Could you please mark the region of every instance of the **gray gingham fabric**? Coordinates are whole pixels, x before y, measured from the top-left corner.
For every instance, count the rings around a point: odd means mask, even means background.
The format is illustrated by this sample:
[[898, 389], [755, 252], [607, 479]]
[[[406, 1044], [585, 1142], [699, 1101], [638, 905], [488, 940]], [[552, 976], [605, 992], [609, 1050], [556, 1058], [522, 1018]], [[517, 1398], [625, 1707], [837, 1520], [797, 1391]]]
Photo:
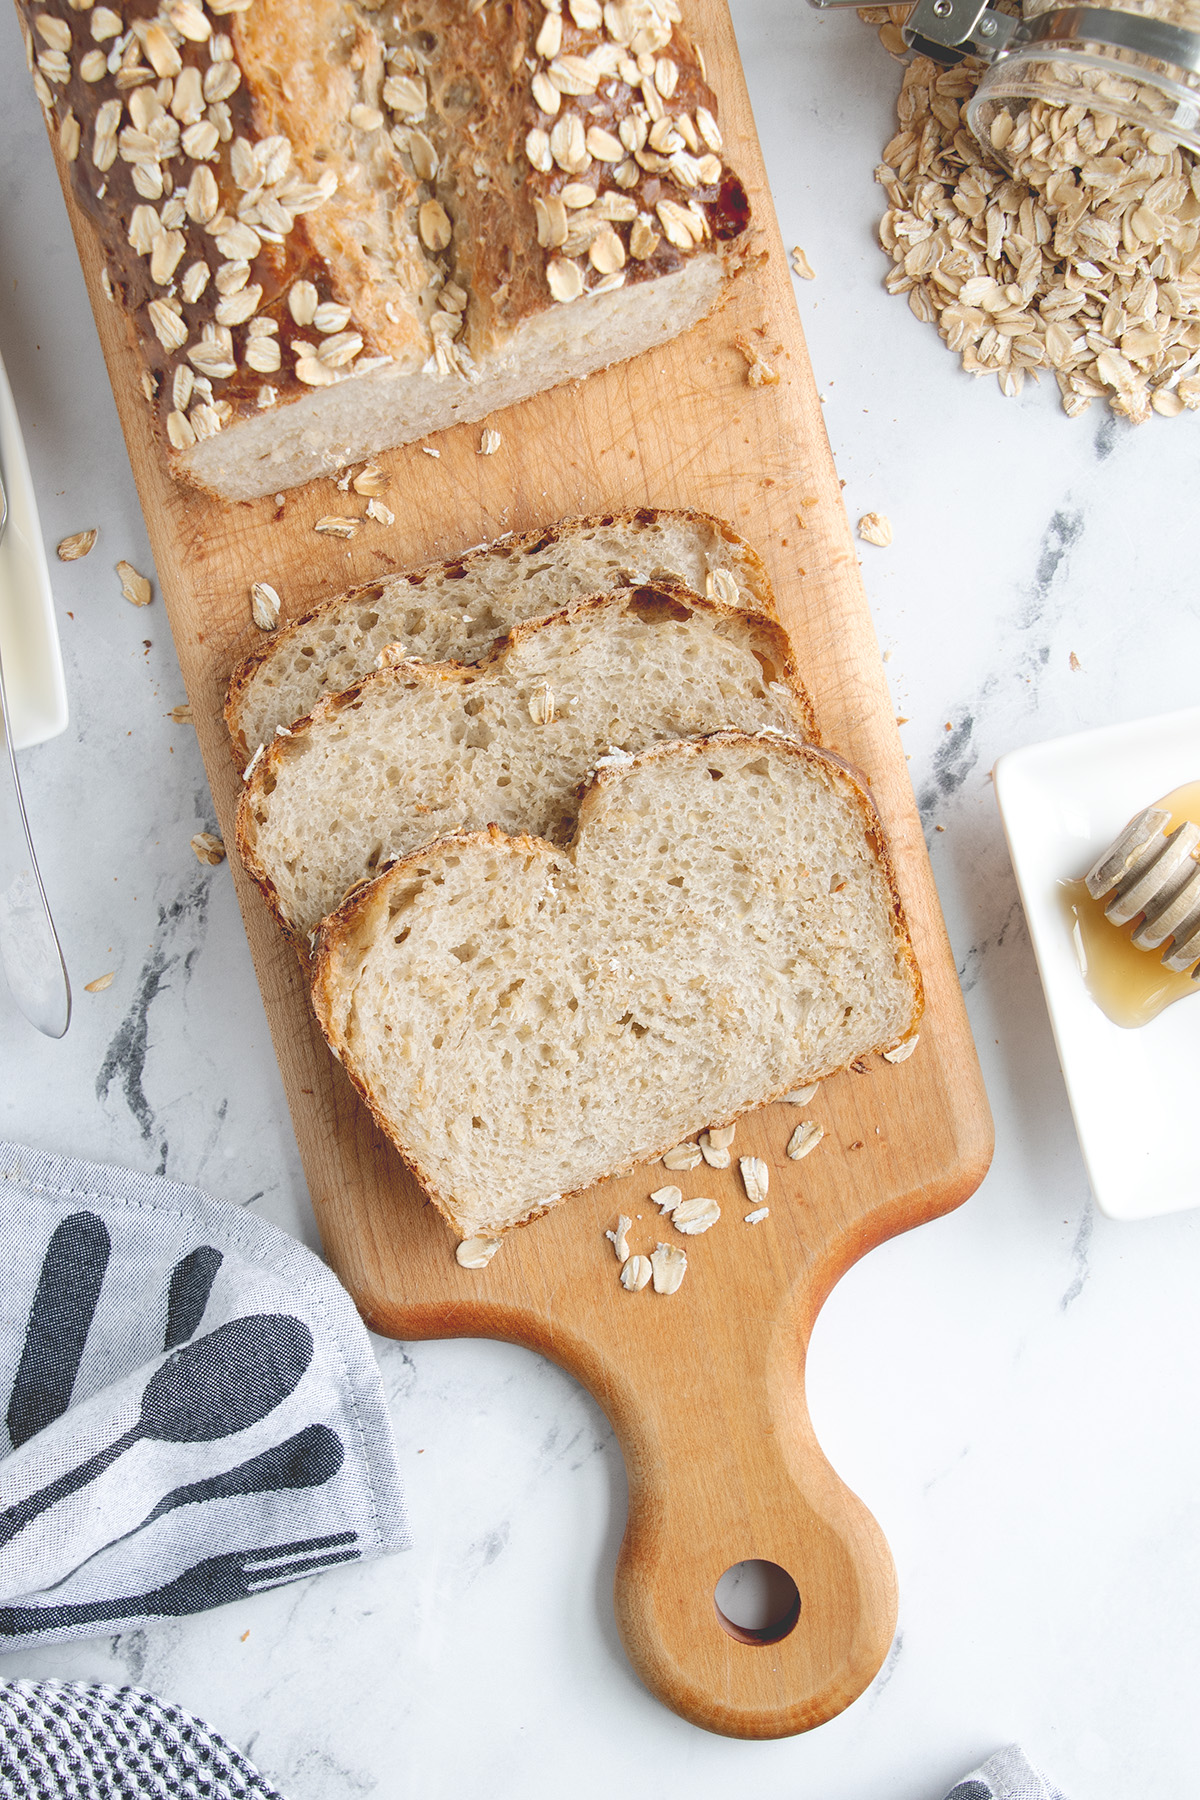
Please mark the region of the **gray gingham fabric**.
[[408, 1539], [387, 1409], [368, 1337], [348, 1297], [317, 1256], [255, 1216], [163, 1179], [50, 1157], [0, 1142], [0, 1415], [0, 1649], [115, 1631], [151, 1618], [190, 1614], [340, 1563], [407, 1547]]
[[1017, 1745], [1011, 1745], [991, 1756], [984, 1764], [956, 1784], [945, 1800], [1067, 1800], [1062, 1791], [1035, 1768]]
[[139, 1689], [97, 1684], [18, 1681], [0, 1685], [0, 1800], [282, 1800], [276, 1789], [236, 1750], [194, 1716]]
[[[237, 1751], [197, 1718], [136, 1688], [95, 1684], [14, 1682], [0, 1685], [0, 1800], [283, 1800], [276, 1789]], [[1035, 1770], [1017, 1745], [1001, 1750], [952, 1789], [945, 1800], [1066, 1800], [1059, 1789]]]

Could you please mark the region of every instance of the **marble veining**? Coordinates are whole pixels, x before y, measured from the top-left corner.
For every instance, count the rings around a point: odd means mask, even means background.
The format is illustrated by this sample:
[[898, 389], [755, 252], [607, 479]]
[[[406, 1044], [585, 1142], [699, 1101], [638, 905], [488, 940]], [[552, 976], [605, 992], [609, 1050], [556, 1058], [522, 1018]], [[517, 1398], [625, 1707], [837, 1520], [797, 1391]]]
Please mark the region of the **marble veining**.
[[[1093, 1213], [988, 776], [1000, 752], [1043, 737], [1194, 703], [1200, 646], [1195, 487], [1200, 417], [1133, 426], [1099, 411], [1068, 421], [1048, 383], [1005, 401], [992, 381], [977, 383], [881, 283], [889, 265], [872, 236], [884, 200], [871, 175], [892, 125], [899, 72], [851, 12], [818, 13], [794, 0], [735, 0], [736, 24], [786, 245], [803, 245], [817, 279], [794, 284], [851, 519], [880, 510], [893, 522], [892, 547], [860, 546], [863, 572], [998, 1128], [994, 1171], [966, 1208], [874, 1251], [835, 1289], [816, 1327], [806, 1378], [814, 1423], [829, 1458], [880, 1520], [898, 1562], [902, 1631], [869, 1694], [822, 1730], [789, 1742], [747, 1745], [701, 1734], [651, 1701], [623, 1658], [610, 1591], [627, 1499], [620, 1449], [593, 1400], [548, 1361], [502, 1343], [376, 1343], [400, 1445], [415, 1548], [366, 1567], [350, 1565], [207, 1615], [0, 1659], [4, 1674], [139, 1682], [199, 1713], [246, 1750], [293, 1800], [610, 1799], [613, 1792], [714, 1800], [751, 1783], [763, 1800], [932, 1800], [998, 1744], [1017, 1737], [1074, 1800], [1124, 1800], [1194, 1788], [1194, 1672], [1200, 1659], [1199, 1447], [1180, 1422], [1200, 1414], [1200, 1358], [1194, 1326], [1200, 1214], [1122, 1227]], [[94, 524], [102, 536], [88, 559], [52, 569], [73, 716], [65, 736], [22, 757], [27, 798], [76, 990], [76, 1020], [61, 1046], [34, 1037], [0, 988], [0, 1133], [46, 1148], [160, 1170], [256, 1211], [315, 1246], [316, 1231], [227, 870], [197, 867], [188, 839], [214, 822], [193, 731], [169, 717], [184, 695], [160, 602], [141, 612], [120, 599], [113, 563], [151, 570], [146, 538], [11, 8], [0, 10], [0, 340], [28, 441], [47, 543]], [[83, 984], [111, 970], [109, 989], [88, 995]]]

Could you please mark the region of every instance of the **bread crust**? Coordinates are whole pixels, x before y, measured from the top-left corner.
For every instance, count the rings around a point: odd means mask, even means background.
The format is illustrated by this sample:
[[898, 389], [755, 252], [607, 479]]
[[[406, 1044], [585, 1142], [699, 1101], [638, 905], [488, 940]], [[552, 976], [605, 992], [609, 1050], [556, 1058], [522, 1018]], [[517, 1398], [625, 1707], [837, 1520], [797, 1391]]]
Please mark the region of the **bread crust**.
[[566, 620], [599, 615], [615, 607], [623, 613], [633, 596], [681, 607], [711, 619], [717, 625], [726, 621], [745, 628], [746, 636], [757, 640], [757, 649], [770, 656], [773, 672], [770, 678], [787, 688], [800, 715], [802, 732], [815, 742], [816, 722], [810, 697], [800, 677], [788, 636], [777, 620], [699, 596], [681, 584], [661, 582], [585, 598], [546, 616], [520, 622], [496, 640], [480, 663], [445, 662], [436, 664], [401, 658], [371, 673], [345, 691], [324, 698], [312, 714], [292, 725], [288, 736], [268, 744], [243, 788], [236, 815], [235, 844], [241, 861], [259, 889], [275, 921], [306, 963], [310, 953], [307, 934], [297, 930], [284, 914], [275, 884], [257, 853], [251, 821], [254, 808], [267, 793], [275, 771], [295, 741], [356, 704], [365, 691], [416, 682], [430, 688], [474, 682], [482, 674], [503, 669], [515, 650]]
[[[857, 1052], [854, 1062], [865, 1055], [880, 1054], [913, 1037], [925, 1009], [923, 984], [905, 917], [886, 834], [864, 774], [846, 759], [821, 747], [765, 734], [725, 731], [701, 739], [672, 740], [654, 746], [620, 768], [599, 770], [585, 789], [572, 845], [562, 851], [529, 834], [508, 835], [492, 825], [480, 831], [451, 833], [401, 858], [349, 894], [319, 928], [314, 949], [310, 993], [316, 1017], [331, 1050], [378, 1125], [457, 1236], [453, 1196], [444, 1192], [343, 1054], [349, 1048], [339, 1018], [338, 983], [340, 964], [353, 959], [356, 941], [370, 941], [369, 923], [377, 909], [387, 904], [388, 890], [411, 874], [469, 845], [504, 845], [521, 856], [556, 861], [572, 857], [606, 791], [619, 787], [635, 767], [700, 759], [721, 746], [757, 748], [805, 761], [847, 781], [885, 878], [891, 902], [894, 941], [913, 994], [909, 1021], [900, 1035]], [[694, 1130], [730, 1124], [789, 1093], [798, 1083], [793, 1076], [725, 1119], [697, 1119]], [[659, 1158], [681, 1140], [674, 1134], [609, 1168], [603, 1178], [620, 1176]], [[498, 1237], [594, 1185], [590, 1182], [553, 1196], [495, 1233]], [[826, 1079], [851, 1065], [844, 1063], [806, 1078]]]
[[629, 530], [631, 539], [640, 527], [680, 521], [714, 532], [735, 549], [753, 594], [756, 612], [773, 620], [778, 617], [773, 589], [767, 570], [757, 552], [725, 521], [698, 509], [641, 507], [577, 516], [477, 545], [454, 557], [435, 560], [379, 581], [369, 582], [325, 599], [273, 633], [269, 639], [239, 662], [231, 675], [223, 712], [236, 765], [243, 769], [256, 747], [247, 741], [243, 727], [247, 699], [258, 671], [285, 653], [296, 639], [349, 606], [373, 601], [394, 588], [415, 587], [438, 573], [463, 576], [498, 554], [510, 558], [533, 556], [597, 529]]
[[[633, 353], [617, 339], [595, 350], [600, 313], [569, 332], [565, 367], [551, 368], [533, 340], [521, 365], [522, 328], [582, 299], [647, 289], [692, 262], [712, 264], [702, 311], [743, 263], [750, 212], [742, 184], [723, 159], [716, 102], [675, 0], [622, 0], [585, 27], [565, 8], [547, 42], [544, 9], [533, 0], [474, 7], [457, 0], [254, 0], [197, 0], [184, 10], [155, 0], [118, 0], [102, 10], [67, 0], [18, 0], [36, 92], [80, 206], [90, 219], [143, 364], [145, 393], [170, 473], [225, 498], [246, 499], [344, 465], [354, 435], [335, 390], [362, 378], [376, 403], [363, 456], [472, 417], [469, 388], [517, 368], [515, 388], [500, 405]], [[303, 402], [294, 430], [283, 416]], [[666, 336], [693, 321], [665, 321]]]

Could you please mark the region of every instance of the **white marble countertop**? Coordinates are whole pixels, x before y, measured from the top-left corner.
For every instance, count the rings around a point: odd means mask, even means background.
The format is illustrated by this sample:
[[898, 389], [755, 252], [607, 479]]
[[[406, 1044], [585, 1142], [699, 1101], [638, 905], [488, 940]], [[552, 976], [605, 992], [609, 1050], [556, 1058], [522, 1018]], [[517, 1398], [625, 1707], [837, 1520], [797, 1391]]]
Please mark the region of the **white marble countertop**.
[[[829, 1457], [882, 1523], [899, 1567], [901, 1626], [875, 1685], [841, 1717], [802, 1738], [756, 1745], [705, 1735], [654, 1703], [624, 1661], [609, 1593], [625, 1508], [622, 1461], [604, 1416], [569, 1377], [531, 1353], [482, 1341], [377, 1345], [394, 1413], [414, 1531], [413, 1551], [152, 1629], [0, 1658], [1, 1674], [133, 1681], [194, 1710], [241, 1746], [292, 1800], [605, 1797], [616, 1791], [711, 1800], [751, 1781], [764, 1800], [933, 1800], [997, 1745], [1017, 1738], [1075, 1800], [1195, 1792], [1195, 1675], [1200, 1657], [1200, 1340], [1195, 1327], [1200, 1214], [1118, 1226], [1093, 1212], [988, 776], [997, 754], [1025, 742], [1195, 703], [1200, 634], [1194, 527], [1200, 417], [1130, 427], [1099, 410], [1069, 422], [1049, 385], [1013, 401], [962, 374], [932, 332], [883, 291], [873, 170], [890, 127], [899, 71], [852, 13], [819, 15], [797, 0], [735, 0], [736, 22], [785, 241], [805, 246], [817, 278], [795, 286], [850, 514], [884, 510], [895, 527], [891, 549], [862, 548], [865, 575], [997, 1123], [996, 1163], [979, 1194], [955, 1214], [876, 1250], [839, 1284], [816, 1327], [807, 1376], [813, 1418]], [[214, 822], [195, 737], [167, 716], [183, 692], [161, 601], [139, 612], [122, 601], [111, 569], [118, 556], [149, 569], [144, 529], [12, 10], [0, 6], [0, 342], [26, 432], [47, 543], [94, 524], [103, 536], [88, 560], [52, 567], [73, 714], [66, 734], [22, 756], [28, 802], [76, 990], [76, 1021], [60, 1045], [26, 1029], [0, 986], [0, 1135], [52, 1150], [169, 1171], [315, 1242], [313, 1219], [227, 870], [198, 867], [188, 839]], [[112, 969], [113, 985], [93, 996], [83, 983]]]

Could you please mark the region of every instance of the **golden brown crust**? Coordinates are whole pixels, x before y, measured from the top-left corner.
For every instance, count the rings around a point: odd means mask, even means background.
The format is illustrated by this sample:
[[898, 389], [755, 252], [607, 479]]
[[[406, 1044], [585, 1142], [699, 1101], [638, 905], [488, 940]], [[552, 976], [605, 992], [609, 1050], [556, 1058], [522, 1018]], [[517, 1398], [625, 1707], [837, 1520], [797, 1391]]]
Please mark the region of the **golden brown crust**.
[[776, 620], [696, 595], [680, 584], [660, 582], [618, 592], [587, 597], [546, 616], [521, 622], [494, 641], [485, 657], [473, 666], [454, 661], [434, 664], [403, 658], [384, 665], [341, 693], [325, 697], [311, 715], [293, 724], [288, 735], [266, 746], [243, 787], [236, 814], [235, 846], [242, 863], [260, 891], [277, 925], [292, 942], [305, 962], [310, 952], [307, 934], [297, 931], [281, 910], [277, 888], [254, 847], [251, 817], [255, 807], [270, 791], [274, 772], [296, 739], [356, 704], [363, 691], [416, 682], [432, 688], [473, 682], [502, 667], [514, 649], [564, 620], [640, 604], [651, 610], [657, 606], [706, 615], [717, 625], [726, 620], [742, 625], [759, 641], [755, 654], [767, 657], [764, 679], [785, 685], [797, 705], [805, 734], [815, 739], [816, 727], [811, 699], [801, 680], [786, 632]]
[[415, 585], [437, 572], [462, 573], [494, 556], [519, 557], [541, 554], [554, 544], [597, 528], [636, 528], [662, 521], [680, 520], [709, 528], [735, 547], [744, 564], [751, 571], [757, 612], [773, 619], [778, 617], [771, 581], [759, 555], [727, 522], [696, 509], [666, 509], [643, 507], [574, 517], [466, 550], [457, 557], [436, 560], [411, 570], [331, 596], [272, 634], [269, 640], [241, 660], [230, 677], [223, 713], [235, 762], [242, 769], [256, 747], [246, 741], [241, 723], [244, 698], [257, 671], [281, 653], [294, 640], [340, 608], [362, 600], [371, 601], [400, 583]]
[[[384, 366], [454, 384], [473, 379], [477, 361], [513, 342], [524, 321], [586, 293], [666, 276], [693, 255], [717, 253], [727, 273], [739, 266], [749, 215], [743, 186], [723, 162], [715, 101], [673, 0], [579, 0], [560, 15], [528, 0], [473, 6], [454, 0], [304, 0], [124, 0], [83, 8], [68, 0], [19, 0], [35, 88], [80, 202], [104, 249], [111, 289], [133, 322], [144, 365], [144, 389], [173, 474], [199, 479], [190, 452], [237, 421]], [[559, 41], [550, 55], [548, 18]]]
[[[370, 939], [370, 919], [394, 884], [465, 846], [500, 844], [524, 856], [560, 860], [570, 854], [527, 834], [511, 836], [491, 825], [483, 830], [448, 834], [395, 861], [369, 882], [352, 891], [316, 933], [310, 992], [316, 1017], [330, 1047], [381, 1130], [457, 1235], [452, 1196], [445, 1195], [343, 1056], [349, 1047], [339, 1025], [337, 1002], [339, 965], [353, 960], [356, 942]], [[913, 1004], [910, 1022], [898, 1041], [906, 1041], [915, 1031], [925, 1008], [923, 983], [909, 935], [886, 835], [864, 775], [845, 759], [817, 746], [768, 735], [728, 731], [697, 739], [666, 741], [640, 754], [629, 766], [599, 771], [585, 790], [573, 841], [576, 845], [606, 787], [619, 786], [633, 767], [685, 758], [700, 759], [718, 746], [770, 747], [836, 773], [851, 783], [870, 839], [877, 852], [891, 895], [896, 945], [912, 984]], [[678, 1140], [674, 1135], [606, 1172], [617, 1177], [662, 1156]], [[724, 1119], [704, 1120], [705, 1126], [728, 1124], [782, 1097], [796, 1084], [790, 1079], [741, 1112]], [[894, 1048], [894, 1040], [860, 1051], [854, 1060]], [[526, 1224], [548, 1208], [541, 1204], [518, 1223]], [[566, 1189], [558, 1198], [565, 1200], [586, 1188]], [[821, 1072], [821, 1080], [841, 1071], [832, 1068]]]

